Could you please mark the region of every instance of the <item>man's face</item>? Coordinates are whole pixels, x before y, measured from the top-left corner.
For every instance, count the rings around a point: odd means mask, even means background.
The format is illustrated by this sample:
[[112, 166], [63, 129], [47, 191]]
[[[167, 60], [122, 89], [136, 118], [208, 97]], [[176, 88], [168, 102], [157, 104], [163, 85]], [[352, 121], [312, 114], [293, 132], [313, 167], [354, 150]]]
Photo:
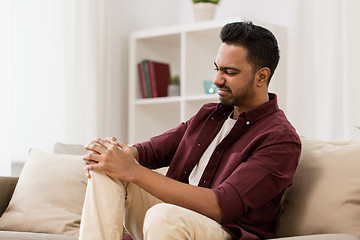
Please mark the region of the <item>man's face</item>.
[[247, 50], [241, 46], [237, 45], [223, 43], [220, 47], [214, 64], [217, 72], [213, 80], [214, 84], [218, 86], [218, 91], [220, 102], [225, 105], [237, 106], [245, 110], [252, 106], [252, 101], [256, 94], [254, 81], [255, 75], [252, 65], [246, 60]]

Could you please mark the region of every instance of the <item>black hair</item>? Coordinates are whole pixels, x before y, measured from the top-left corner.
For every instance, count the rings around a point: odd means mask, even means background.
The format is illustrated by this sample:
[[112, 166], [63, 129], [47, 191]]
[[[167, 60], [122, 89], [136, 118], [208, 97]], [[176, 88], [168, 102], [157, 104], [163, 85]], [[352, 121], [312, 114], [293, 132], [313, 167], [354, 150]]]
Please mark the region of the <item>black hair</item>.
[[255, 25], [249, 21], [243, 22], [235, 22], [226, 24], [221, 30], [220, 37], [223, 43], [230, 44], [238, 44], [246, 49], [247, 49], [247, 60], [253, 65], [254, 71], [256, 71], [264, 67], [268, 67], [271, 72], [267, 84], [269, 84], [275, 70], [278, 64], [280, 56], [279, 55], [279, 50], [276, 38], [269, 30], [264, 28], [260, 26]]

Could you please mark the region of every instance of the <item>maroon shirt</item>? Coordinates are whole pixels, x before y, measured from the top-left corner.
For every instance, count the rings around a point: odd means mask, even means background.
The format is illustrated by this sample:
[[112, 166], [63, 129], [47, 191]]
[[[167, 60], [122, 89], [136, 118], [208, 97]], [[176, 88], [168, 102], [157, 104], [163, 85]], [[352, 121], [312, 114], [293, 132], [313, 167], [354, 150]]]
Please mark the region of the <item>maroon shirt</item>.
[[[271, 238], [275, 237], [276, 212], [285, 189], [292, 184], [294, 174], [298, 164], [301, 150], [301, 144], [300, 139], [295, 130], [288, 121], [282, 110], [278, 107], [276, 95], [270, 93], [268, 102], [246, 112], [241, 113], [230, 133], [217, 145], [199, 182], [199, 186], [213, 189], [216, 195], [222, 211], [222, 225], [231, 230], [241, 239], [248, 239]], [[134, 145], [139, 152], [139, 161], [141, 165], [151, 168], [170, 166], [166, 176], [188, 184], [189, 175], [232, 111], [234, 107], [211, 103], [204, 105], [195, 116], [186, 122], [171, 130], [161, 135], [151, 138], [150, 141]]]

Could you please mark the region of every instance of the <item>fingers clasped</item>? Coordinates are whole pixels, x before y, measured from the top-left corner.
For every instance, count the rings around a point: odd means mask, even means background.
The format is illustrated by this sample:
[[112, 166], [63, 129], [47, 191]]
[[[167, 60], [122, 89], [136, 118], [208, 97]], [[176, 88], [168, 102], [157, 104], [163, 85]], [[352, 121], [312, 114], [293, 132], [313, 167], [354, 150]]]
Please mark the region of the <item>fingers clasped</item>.
[[103, 155], [106, 155], [111, 149], [115, 147], [121, 149], [123, 148], [120, 145], [117, 141], [115, 137], [106, 137], [108, 138], [100, 139], [95, 139], [89, 144], [84, 146], [85, 150], [85, 156], [84, 154], [83, 159], [84, 161], [85, 159], [88, 170], [93, 165], [102, 162], [103, 158]]
[[124, 143], [118, 143], [115, 138], [105, 138], [103, 139], [97, 139], [93, 140], [90, 144], [85, 146], [86, 151], [84, 157], [83, 155], [83, 160], [86, 161], [86, 171], [89, 178], [91, 177], [91, 171], [100, 171], [112, 177], [119, 179], [127, 179], [128, 174], [130, 171], [129, 169], [133, 168], [134, 164], [134, 158], [133, 151], [131, 147]]

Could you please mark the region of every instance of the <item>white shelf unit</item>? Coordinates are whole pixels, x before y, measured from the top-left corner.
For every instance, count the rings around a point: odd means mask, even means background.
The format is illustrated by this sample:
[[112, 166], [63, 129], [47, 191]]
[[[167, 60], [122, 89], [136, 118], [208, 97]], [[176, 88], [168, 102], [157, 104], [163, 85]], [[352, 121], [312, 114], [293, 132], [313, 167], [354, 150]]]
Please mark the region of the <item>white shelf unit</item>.
[[[221, 43], [219, 35], [221, 29], [226, 23], [240, 20], [230, 20], [211, 21], [133, 32], [130, 37], [129, 68], [129, 92], [128, 125], [128, 142], [133, 143], [145, 141], [152, 137], [177, 126], [180, 122], [185, 121], [194, 115], [203, 104], [209, 102], [218, 102], [218, 94], [205, 94], [203, 83], [204, 80], [212, 80], [215, 74], [213, 61], [215, 60], [218, 48]], [[149, 59], [157, 61], [170, 63], [170, 70], [172, 76], [176, 74], [180, 76], [180, 96], [173, 97], [151, 98], [142, 99], [137, 64], [144, 59]]]

